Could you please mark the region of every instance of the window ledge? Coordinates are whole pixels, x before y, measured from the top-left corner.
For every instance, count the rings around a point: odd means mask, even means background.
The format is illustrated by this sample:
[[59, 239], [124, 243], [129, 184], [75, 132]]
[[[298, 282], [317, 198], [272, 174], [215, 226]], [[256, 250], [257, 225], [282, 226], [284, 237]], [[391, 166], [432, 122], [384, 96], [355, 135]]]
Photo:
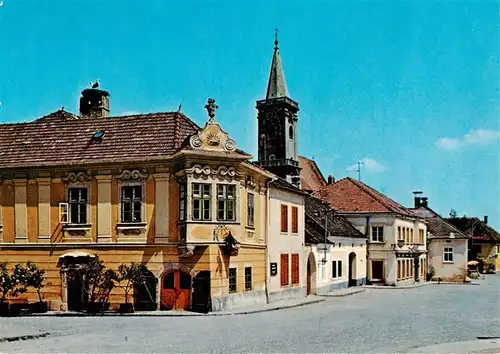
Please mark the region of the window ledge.
[[255, 226], [248, 226], [248, 224], [245, 228], [249, 230], [255, 230]]
[[121, 222], [123, 223], [118, 223], [116, 227], [118, 229], [126, 230], [129, 229], [145, 229], [147, 225], [147, 223], [145, 222], [125, 223]]
[[452, 264], [456, 262], [452, 261], [444, 261], [441, 263], [446, 264]]
[[374, 241], [370, 240], [370, 243], [375, 244], [384, 244], [387, 242], [383, 241]]
[[293, 236], [297, 236], [300, 234], [297, 232], [292, 232], [291, 235]]
[[92, 224], [67, 224], [63, 225], [63, 227], [64, 230], [72, 230], [76, 231], [83, 230], [90, 230], [92, 226]]

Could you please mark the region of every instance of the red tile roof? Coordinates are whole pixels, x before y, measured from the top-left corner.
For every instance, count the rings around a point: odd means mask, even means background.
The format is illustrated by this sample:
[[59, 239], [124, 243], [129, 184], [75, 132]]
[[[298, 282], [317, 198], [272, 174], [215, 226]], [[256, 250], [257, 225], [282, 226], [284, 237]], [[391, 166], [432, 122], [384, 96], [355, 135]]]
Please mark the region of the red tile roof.
[[298, 156], [299, 167], [301, 168], [300, 174], [300, 178], [301, 184], [302, 189], [309, 191], [319, 191], [326, 186], [326, 182], [316, 163], [314, 161], [304, 157]]
[[327, 185], [321, 190], [315, 193], [316, 196], [329, 203], [331, 207], [341, 212], [368, 213], [396, 213], [408, 216], [416, 216], [407, 209], [398, 203], [391, 199], [365, 184], [349, 177], [346, 177], [334, 183]]
[[[90, 118], [81, 119], [63, 110], [60, 110], [32, 122], [0, 125], [0, 169], [30, 167], [100, 163], [143, 161], [165, 157], [177, 151], [188, 136], [196, 133], [201, 128], [183, 114], [176, 112], [156, 113], [94, 119]], [[102, 141], [92, 141], [92, 137], [98, 131], [105, 131]]]

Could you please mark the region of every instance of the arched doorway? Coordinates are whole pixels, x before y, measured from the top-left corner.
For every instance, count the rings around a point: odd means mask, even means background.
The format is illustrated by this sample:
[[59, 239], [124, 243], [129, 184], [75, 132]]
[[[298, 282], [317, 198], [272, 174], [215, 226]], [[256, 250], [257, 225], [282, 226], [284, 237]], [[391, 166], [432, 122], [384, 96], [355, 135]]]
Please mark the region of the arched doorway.
[[307, 273], [306, 277], [307, 283], [307, 295], [316, 294], [316, 263], [315, 258], [313, 253], [311, 252], [308, 257], [307, 268]]
[[162, 278], [162, 283], [160, 301], [160, 310], [190, 310], [191, 296], [192, 279], [190, 274], [179, 270], [172, 270], [165, 273]]
[[143, 284], [134, 284], [134, 290], [133, 294], [134, 302], [134, 309], [137, 311], [152, 311], [157, 309], [156, 298], [156, 294], [157, 280], [153, 273], [148, 270], [148, 273], [145, 280]]
[[349, 258], [348, 277], [348, 285], [349, 287], [358, 285], [357, 284], [356, 273], [356, 253], [352, 252], [349, 254]]

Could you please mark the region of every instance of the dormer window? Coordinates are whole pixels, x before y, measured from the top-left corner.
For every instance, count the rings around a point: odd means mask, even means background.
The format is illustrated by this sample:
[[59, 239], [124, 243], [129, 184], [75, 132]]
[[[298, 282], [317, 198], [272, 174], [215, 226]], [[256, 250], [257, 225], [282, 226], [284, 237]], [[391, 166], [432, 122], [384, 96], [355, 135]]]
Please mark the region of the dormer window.
[[91, 141], [95, 142], [99, 142], [103, 140], [105, 133], [105, 131], [104, 130], [100, 130], [95, 132], [91, 139]]

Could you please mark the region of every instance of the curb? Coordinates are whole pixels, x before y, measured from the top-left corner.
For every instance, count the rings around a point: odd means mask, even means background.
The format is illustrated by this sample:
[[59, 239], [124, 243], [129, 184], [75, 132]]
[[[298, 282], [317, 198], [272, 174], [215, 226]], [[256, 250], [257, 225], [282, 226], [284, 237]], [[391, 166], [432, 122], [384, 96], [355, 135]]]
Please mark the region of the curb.
[[157, 311], [120, 314], [116, 312], [107, 312], [100, 314], [90, 314], [75, 312], [56, 312], [40, 314], [32, 314], [22, 317], [107, 317], [111, 316], [118, 317], [195, 317], [226, 316], [251, 314], [265, 312], [275, 311], [285, 309], [300, 307], [325, 301], [325, 299], [316, 299], [310, 301], [296, 304], [288, 305], [274, 306], [269, 308], [265, 308], [250, 310], [243, 310], [231, 312], [212, 312], [208, 313], [180, 312], [176, 313], [167, 311]]
[[8, 337], [0, 337], [0, 343], [9, 342], [26, 340], [35, 339], [46, 337], [50, 335], [51, 334], [47, 332], [43, 332], [43, 333], [31, 335], [27, 335]]
[[473, 353], [499, 353], [500, 347], [500, 340], [492, 338], [494, 339], [481, 339], [466, 341], [446, 343], [437, 344], [419, 347], [412, 347], [398, 352], [405, 353], [454, 353], [458, 354]]
[[366, 291], [366, 289], [359, 289], [359, 290], [348, 292], [335, 294], [335, 293], [326, 294], [324, 295], [319, 295], [317, 296], [330, 297], [344, 297], [360, 293]]
[[396, 290], [411, 289], [418, 288], [434, 284], [438, 284], [436, 283], [429, 282], [427, 283], [423, 283], [416, 285], [396, 286], [391, 286], [371, 285], [366, 285], [362, 286], [363, 288], [370, 289], [383, 289]]

